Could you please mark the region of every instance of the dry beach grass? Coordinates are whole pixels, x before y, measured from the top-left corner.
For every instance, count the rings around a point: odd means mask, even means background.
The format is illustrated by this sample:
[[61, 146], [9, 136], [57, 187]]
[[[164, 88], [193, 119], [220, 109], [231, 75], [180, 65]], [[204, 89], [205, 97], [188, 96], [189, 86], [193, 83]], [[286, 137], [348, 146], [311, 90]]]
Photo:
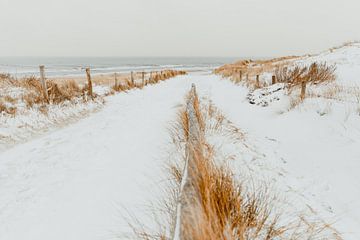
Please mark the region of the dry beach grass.
[[[0, 74], [0, 86], [3, 90], [0, 99], [0, 112], [12, 115], [16, 115], [16, 106], [13, 104], [21, 101], [25, 103], [28, 108], [31, 108], [35, 105], [60, 104], [66, 101], [71, 101], [81, 99], [84, 101], [88, 101], [88, 86], [83, 78], [51, 78], [46, 80], [48, 99], [44, 96], [44, 90], [40, 81], [37, 77], [33, 76], [16, 79], [8, 74]], [[142, 88], [147, 85], [155, 84], [173, 77], [186, 74], [185, 71], [166, 70], [154, 73], [142, 82], [140, 77], [141, 73], [134, 73], [134, 81], [131, 81], [129, 75], [117, 75], [117, 81], [113, 81], [109, 82], [107, 78], [103, 78], [99, 75], [92, 79], [95, 85], [107, 85], [117, 92], [130, 90], [134, 88]], [[10, 96], [15, 91], [22, 92], [17, 96]], [[92, 97], [96, 97], [95, 93]]]
[[[183, 157], [182, 162], [173, 161], [168, 168], [172, 181], [169, 197], [162, 211], [167, 212], [171, 220], [165, 223], [171, 225], [160, 229], [171, 229], [170, 233], [162, 232], [155, 234], [148, 234], [145, 230], [138, 231], [134, 228], [136, 234], [139, 239], [174, 239], [177, 215], [176, 207], [179, 202], [188, 209], [181, 217], [181, 239], [201, 240], [205, 239], [214, 240], [293, 240], [312, 239], [316, 240], [325, 239], [341, 239], [340, 235], [331, 225], [321, 221], [314, 221], [295, 211], [282, 214], [283, 208], [274, 191], [267, 183], [255, 187], [248, 184], [249, 182], [234, 174], [224, 159], [219, 159], [213, 145], [208, 142], [203, 134], [196, 146], [189, 147], [191, 152], [186, 154], [185, 147], [189, 140], [190, 122], [185, 107], [179, 111], [178, 119], [172, 130], [173, 143], [177, 146]], [[199, 125], [204, 135], [206, 131], [216, 131], [220, 134], [225, 134], [223, 125], [230, 124], [222, 113], [212, 104], [202, 104], [196, 96], [193, 103]], [[184, 199], [180, 200], [182, 180], [187, 176], [190, 180], [193, 194]], [[185, 176], [184, 171], [188, 155], [193, 156], [194, 165]], [[233, 134], [240, 135], [240, 139], [244, 140], [244, 136], [238, 129]]]

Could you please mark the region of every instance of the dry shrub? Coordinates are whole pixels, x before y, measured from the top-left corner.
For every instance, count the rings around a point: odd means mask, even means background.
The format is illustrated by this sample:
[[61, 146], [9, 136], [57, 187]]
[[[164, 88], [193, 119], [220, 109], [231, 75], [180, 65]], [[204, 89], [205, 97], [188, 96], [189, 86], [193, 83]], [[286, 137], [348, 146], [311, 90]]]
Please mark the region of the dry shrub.
[[[273, 214], [270, 205], [269, 193], [264, 189], [258, 189], [251, 191], [235, 180], [233, 174], [229, 168], [224, 165], [215, 164], [214, 157], [213, 147], [204, 140], [193, 143], [202, 146], [191, 146], [189, 156], [193, 156], [192, 163], [193, 166], [189, 168], [188, 176], [194, 196], [187, 196], [185, 205], [191, 206], [186, 215], [182, 215], [183, 230], [182, 235], [184, 239], [200, 240], [205, 239], [256, 239], [260, 237], [263, 239], [274, 239], [283, 233], [285, 229], [277, 226], [277, 216]], [[218, 110], [211, 104], [207, 107], [201, 108], [198, 98], [194, 97], [194, 108], [196, 113], [196, 117], [202, 127], [202, 134], [204, 134], [206, 121], [210, 120], [203, 117], [208, 116], [212, 116], [218, 119], [218, 115], [222, 116], [219, 122], [224, 122], [223, 115], [218, 114]], [[174, 165], [171, 172], [179, 187], [183, 177], [181, 169]], [[180, 120], [183, 132], [183, 136], [187, 136], [189, 128], [189, 121], [184, 121], [182, 116]], [[207, 114], [203, 115], [201, 109], [206, 109]]]
[[[265, 60], [243, 60], [236, 62], [232, 64], [227, 64], [220, 67], [214, 70], [214, 73], [230, 79], [236, 83], [240, 83], [242, 80], [247, 85], [254, 89], [254, 88], [259, 87], [264, 87], [261, 85], [257, 84], [257, 87], [255, 82], [251, 82], [251, 79], [255, 78], [257, 74], [258, 76], [265, 72], [273, 72], [277, 68], [281, 66], [287, 65], [289, 61], [294, 60], [300, 57], [294, 56], [287, 56], [285, 57], [276, 58]], [[243, 77], [240, 80], [240, 74]], [[248, 75], [248, 77], [245, 76]]]
[[[80, 88], [75, 81], [71, 80], [64, 80], [59, 83], [54, 82], [56, 81], [50, 80], [46, 81], [47, 88], [46, 90], [50, 99], [45, 99], [43, 88], [41, 84], [39, 79], [34, 76], [27, 77], [17, 80], [13, 78], [8, 74], [0, 74], [0, 83], [5, 85], [7, 87], [18, 87], [22, 88], [26, 90], [24, 95], [22, 95], [22, 99], [28, 107], [32, 107], [35, 104], [46, 104], [50, 103], [55, 104], [59, 104], [65, 101], [70, 101], [74, 99], [82, 96], [85, 94], [85, 90]], [[13, 103], [18, 100], [7, 96], [6, 97], [6, 101]]]
[[315, 62], [308, 66], [302, 66], [296, 65], [292, 67], [281, 67], [275, 70], [275, 75], [278, 82], [287, 83], [290, 88], [299, 85], [303, 82], [314, 84], [318, 84], [328, 82], [334, 81], [336, 78], [335, 72], [337, 67], [334, 65], [328, 65], [326, 62], [322, 63], [317, 63]]
[[25, 94], [22, 98], [22, 99], [26, 104], [26, 106], [30, 108], [34, 106], [36, 104], [42, 104], [44, 101], [44, 97], [41, 95], [37, 94], [33, 92], [32, 92]]
[[[298, 89], [301, 85], [301, 93], [299, 97], [301, 99], [291, 99], [290, 104], [290, 109], [292, 109], [299, 105], [306, 96], [310, 96], [313, 94], [308, 92], [310, 90], [306, 90], [308, 84], [312, 84], [316, 85], [320, 84], [333, 82], [337, 78], [335, 73], [336, 69], [336, 65], [328, 65], [326, 62], [322, 63], [315, 62], [308, 66], [303, 66], [297, 65], [290, 67], [286, 66], [284, 67], [280, 67], [275, 70], [275, 77], [278, 82], [285, 83], [287, 84], [288, 94], [290, 94], [294, 89]], [[324, 93], [324, 96], [330, 98], [334, 98], [337, 93], [338, 89], [334, 87], [330, 89], [327, 93]]]
[[52, 81], [48, 81], [47, 84], [49, 97], [49, 101], [52, 103], [58, 104], [63, 102], [66, 101], [70, 101], [75, 98], [78, 98], [84, 95], [85, 88], [81, 89], [73, 80], [68, 80], [66, 81], [60, 85]]
[[43, 89], [40, 80], [33, 76], [32, 77], [28, 77], [20, 81], [20, 85], [30, 91], [23, 97], [23, 98], [29, 107], [33, 106], [35, 104], [43, 104], [48, 103], [59, 104], [65, 101], [70, 101], [76, 98], [80, 97], [84, 95], [84, 89], [82, 89], [72, 80], [65, 80], [60, 84], [56, 83], [51, 80], [46, 82], [49, 99], [47, 100], [43, 94]]
[[11, 76], [10, 74], [6, 73], [0, 73], [0, 84], [3, 85], [12, 85], [16, 86], [18, 85], [16, 79]]
[[12, 106], [11, 107], [5, 106], [7, 105], [3, 102], [0, 102], [0, 114], [2, 113], [6, 113], [11, 115], [15, 115], [16, 113], [17, 108]]
[[[15, 106], [13, 106], [17, 101], [18, 100], [10, 96], [6, 95], [2, 99], [0, 95], [0, 113], [4, 113], [3, 112], [11, 115], [15, 115], [17, 110], [17, 107]], [[5, 104], [8, 103], [10, 104]]]
[[[179, 117], [172, 130], [173, 141], [182, 153], [184, 161], [178, 162], [172, 162], [168, 168], [172, 181], [169, 198], [161, 211], [169, 214], [168, 226], [160, 229], [171, 229], [170, 234], [165, 234], [166, 231], [160, 231], [156, 234], [150, 234], [142, 228], [134, 231], [138, 238], [146, 240], [154, 239], [158, 240], [173, 239], [174, 235], [177, 216], [177, 203], [181, 202], [181, 206], [190, 206], [186, 212], [191, 214], [181, 215], [183, 226], [182, 239], [201, 240], [289, 240], [342, 239], [331, 225], [297, 212], [291, 212], [284, 215], [279, 214], [278, 209], [284, 209], [268, 183], [253, 185], [248, 184], [254, 180], [245, 179], [240, 182], [223, 160], [215, 158], [214, 146], [210, 145], [205, 139], [194, 143], [202, 146], [190, 146], [191, 153], [186, 154], [185, 146], [189, 138], [189, 118], [184, 107], [179, 113]], [[205, 106], [197, 100], [194, 108], [198, 119], [204, 127], [205, 132], [210, 128], [214, 128], [217, 124], [226, 125], [225, 118], [214, 105], [210, 104]], [[193, 194], [185, 198], [185, 204], [181, 196], [180, 191], [183, 181], [184, 167], [188, 155], [193, 156], [193, 163], [187, 174]], [[217, 131], [224, 131], [227, 127], [217, 126]], [[198, 118], [199, 113], [203, 115]]]
[[192, 179], [193, 186], [199, 197], [193, 207], [190, 216], [184, 216], [185, 222], [183, 236], [187, 239], [199, 240], [206, 239], [213, 240], [224, 239], [275, 239], [285, 231], [284, 227], [278, 226], [278, 216], [272, 216], [268, 192], [260, 189], [247, 192], [243, 186], [235, 181], [232, 173], [226, 166], [217, 166], [213, 160], [211, 154], [203, 155], [196, 151], [195, 158], [196, 168], [194, 168], [195, 178]]
[[[137, 89], [141, 89], [146, 86], [156, 84], [160, 82], [160, 81], [164, 81], [179, 75], [184, 75], [188, 73], [186, 71], [168, 70], [164, 70], [164, 71], [152, 73], [154, 74], [148, 79], [144, 79], [144, 82], [138, 83], [135, 78], [133, 82], [128, 78], [125, 79], [124, 82], [120, 83], [117, 85], [112, 87], [113, 90], [118, 92], [122, 91], [126, 91], [137, 88]], [[134, 76], [140, 75], [135, 73]]]
[[[188, 174], [194, 195], [188, 197], [185, 205], [193, 205], [184, 217], [183, 238], [195, 240], [209, 239], [250, 240], [259, 239], [270, 240], [280, 239], [284, 240], [313, 239], [341, 239], [336, 231], [328, 223], [313, 221], [301, 214], [292, 219], [286, 219], [275, 210], [282, 208], [276, 204], [276, 198], [266, 183], [256, 188], [245, 184], [246, 180], [242, 183], [235, 180], [233, 172], [225, 165], [215, 162], [214, 151], [214, 147], [207, 143], [205, 139], [201, 141], [191, 143], [202, 145], [190, 147], [190, 156], [193, 156], [193, 161], [194, 167], [188, 169]], [[201, 114], [200, 109], [208, 109], [208, 113], [197, 119], [204, 122], [198, 124], [203, 126], [210, 121], [209, 115], [218, 115], [215, 107], [194, 107], [197, 114]], [[179, 175], [181, 171], [178, 169], [172, 171], [174, 179], [178, 181], [182, 179]], [[190, 128], [181, 120], [184, 133]], [[196, 104], [201, 105], [197, 100]]]
[[39, 79], [34, 76], [30, 76], [23, 79], [19, 82], [21, 86], [29, 90], [32, 90], [38, 93], [41, 93], [41, 95], [43, 90]]
[[170, 70], [165, 70], [160, 72], [156, 72], [151, 78], [146, 81], [145, 82], [145, 86], [149, 84], [155, 84], [161, 81], [165, 81], [166, 80], [174, 77], [180, 75], [186, 75], [187, 73], [186, 71]]
[[138, 87], [135, 82], [130, 81], [129, 79], [125, 79], [125, 81], [124, 82], [117, 85], [115, 87], [115, 85], [111, 88], [115, 91], [127, 91]]
[[6, 80], [11, 79], [11, 75], [7, 73], [0, 73], [0, 81], [2, 81]]

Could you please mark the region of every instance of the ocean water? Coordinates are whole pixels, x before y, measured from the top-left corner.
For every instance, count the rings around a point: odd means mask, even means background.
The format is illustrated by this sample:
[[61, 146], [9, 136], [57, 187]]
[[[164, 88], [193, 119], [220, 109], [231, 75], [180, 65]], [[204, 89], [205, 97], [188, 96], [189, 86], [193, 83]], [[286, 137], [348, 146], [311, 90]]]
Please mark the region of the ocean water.
[[76, 76], [84, 74], [85, 68], [90, 66], [92, 74], [121, 73], [126, 73], [132, 71], [153, 71], [165, 69], [174, 69], [192, 71], [208, 71], [224, 64], [234, 62], [238, 58], [178, 58], [174, 57], [150, 58], [144, 58], [136, 57], [132, 58], [112, 57], [0, 57], [0, 73], [9, 73], [15, 77], [19, 77], [35, 75], [35, 76], [39, 75], [39, 65], [45, 65], [46, 72], [46, 76], [52, 77], [59, 76]]

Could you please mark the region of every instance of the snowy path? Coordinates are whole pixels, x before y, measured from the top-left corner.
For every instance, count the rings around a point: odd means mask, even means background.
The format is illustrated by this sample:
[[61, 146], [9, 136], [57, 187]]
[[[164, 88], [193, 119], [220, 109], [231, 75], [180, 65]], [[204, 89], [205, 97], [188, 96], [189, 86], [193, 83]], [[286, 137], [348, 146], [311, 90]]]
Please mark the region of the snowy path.
[[[357, 116], [353, 116], [346, 122], [338, 119], [337, 112], [322, 117], [317, 114], [312, 104], [304, 104], [305, 110], [281, 113], [286, 107], [282, 101], [267, 108], [250, 105], [246, 100], [247, 89], [212, 75], [191, 75], [178, 77], [154, 86], [111, 97], [103, 110], [77, 123], [26, 144], [20, 145], [0, 155], [0, 239], [13, 240], [31, 239], [38, 240], [89, 240], [112, 239], [115, 235], [128, 232], [129, 228], [122, 215], [124, 209], [150, 225], [156, 223], [147, 214], [148, 204], [158, 202], [164, 196], [162, 185], [166, 176], [163, 169], [166, 159], [166, 144], [170, 142], [168, 128], [176, 116], [179, 104], [184, 103], [184, 95], [190, 88], [192, 82], [196, 83], [200, 98], [206, 96], [214, 102], [234, 124], [246, 133], [247, 138], [263, 156], [262, 161], [281, 171], [278, 176], [276, 171], [273, 179], [286, 189], [291, 189], [301, 195], [304, 204], [310, 204], [330, 221], [337, 220], [335, 226], [345, 233], [345, 239], [359, 239], [360, 214], [359, 209], [360, 188], [358, 175], [360, 152], [358, 141], [360, 137], [360, 125]], [[252, 165], [256, 159], [248, 159]]]
[[[191, 87], [184, 81], [171, 80], [154, 86], [111, 97], [103, 110], [75, 124], [4, 152], [0, 156], [0, 239], [13, 240], [27, 239], [32, 240], [72, 240], [111, 239], [118, 234], [123, 234], [129, 231], [126, 221], [122, 215], [127, 212], [141, 218], [143, 223], [150, 208], [146, 205], [161, 199], [161, 181], [164, 177], [164, 162], [162, 149], [169, 140], [168, 127], [177, 114], [177, 105], [183, 102], [185, 91]], [[153, 223], [150, 218], [149, 224]]]

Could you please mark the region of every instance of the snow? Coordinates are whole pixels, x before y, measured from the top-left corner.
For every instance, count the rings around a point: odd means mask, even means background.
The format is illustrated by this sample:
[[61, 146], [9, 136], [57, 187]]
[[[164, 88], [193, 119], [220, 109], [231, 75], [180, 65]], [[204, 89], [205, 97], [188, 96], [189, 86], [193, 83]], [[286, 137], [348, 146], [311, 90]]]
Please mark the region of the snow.
[[[360, 116], [353, 113], [346, 117], [343, 109], [345, 104], [333, 103], [331, 112], [324, 115], [317, 113], [321, 108], [322, 99], [315, 100], [307, 99], [299, 108], [287, 112], [287, 98], [273, 104], [266, 108], [248, 103], [246, 90], [227, 81], [219, 81], [215, 77], [207, 76], [201, 81], [197, 80], [197, 88], [201, 95], [205, 95], [212, 99], [213, 103], [222, 110], [228, 119], [246, 133], [246, 137], [256, 153], [242, 149], [241, 153], [234, 151], [238, 159], [247, 158], [246, 165], [252, 167], [258, 176], [266, 175], [263, 169], [272, 169], [274, 176], [272, 177], [278, 188], [296, 193], [296, 209], [300, 209], [299, 205], [310, 206], [331, 223], [335, 221], [334, 226], [342, 233], [345, 239], [359, 239], [360, 235], [358, 228], [360, 224], [360, 184], [358, 172], [360, 168], [360, 150], [359, 146], [360, 132]], [[257, 162], [261, 167], [256, 169]], [[245, 167], [240, 165], [240, 169]]]
[[[255, 177], [269, 181], [296, 211], [310, 207], [315, 210], [320, 218], [333, 224], [346, 240], [360, 240], [360, 180], [358, 172], [360, 168], [360, 118], [357, 101], [331, 99], [311, 97], [295, 108], [290, 109], [290, 99], [282, 90], [266, 96], [270, 104], [250, 104], [248, 99], [249, 89], [214, 75], [197, 73], [186, 76], [182, 76], [142, 89], [107, 97], [104, 108], [77, 122], [48, 133], [22, 144], [18, 144], [0, 154], [0, 239], [14, 240], [21, 239], [66, 239], [73, 240], [123, 239], [132, 232], [125, 217], [134, 216], [151, 228], [157, 228], [152, 215], [154, 204], [166, 198], [167, 174], [164, 170], [171, 143], [169, 128], [175, 119], [180, 106], [184, 103], [184, 96], [194, 82], [201, 101], [209, 100], [222, 111], [227, 119], [244, 133], [244, 139], [236, 141], [218, 137], [212, 139], [224, 156], [233, 156], [232, 165], [237, 174], [250, 174]], [[307, 63], [317, 60], [339, 61], [337, 83], [349, 86], [359, 86], [360, 67], [359, 46], [354, 45], [301, 60]], [[253, 95], [256, 101], [261, 102], [259, 95]]]
[[178, 103], [182, 101], [185, 91], [170, 91], [178, 88], [180, 82], [175, 80], [172, 84], [162, 83], [156, 86], [108, 97], [106, 106], [100, 111], [74, 124], [3, 152], [0, 156], [0, 239], [110, 239], [120, 234], [126, 234], [130, 232], [126, 218], [128, 212], [136, 216], [150, 210], [148, 205], [160, 199], [162, 194], [161, 184], [163, 168], [162, 160], [159, 154], [160, 149], [169, 142], [168, 125], [176, 116]]
[[77, 98], [70, 101], [66, 101], [60, 104], [50, 104], [45, 107], [39, 104], [36, 104], [29, 108], [23, 100], [23, 96], [27, 93], [25, 89], [20, 87], [10, 86], [0, 89], [0, 95], [5, 96], [9, 96], [14, 99], [14, 103], [6, 102], [5, 103], [7, 107], [16, 107], [16, 111], [15, 115], [8, 114], [4, 112], [0, 113], [0, 152], [19, 143], [26, 141], [42, 134], [43, 133], [56, 129], [67, 124], [72, 123], [88, 115], [101, 109], [104, 103], [103, 97], [109, 94], [111, 89], [107, 86], [102, 86], [98, 85], [93, 87], [93, 92], [99, 97], [92, 101], [85, 101], [81, 98]]
[[285, 85], [281, 83], [277, 83], [279, 84], [275, 84], [268, 87], [261, 88], [249, 93], [247, 96], [247, 98], [250, 104], [254, 104], [259, 105], [265, 107], [272, 103], [272, 102], [279, 101], [281, 96], [283, 99], [284, 97]]

